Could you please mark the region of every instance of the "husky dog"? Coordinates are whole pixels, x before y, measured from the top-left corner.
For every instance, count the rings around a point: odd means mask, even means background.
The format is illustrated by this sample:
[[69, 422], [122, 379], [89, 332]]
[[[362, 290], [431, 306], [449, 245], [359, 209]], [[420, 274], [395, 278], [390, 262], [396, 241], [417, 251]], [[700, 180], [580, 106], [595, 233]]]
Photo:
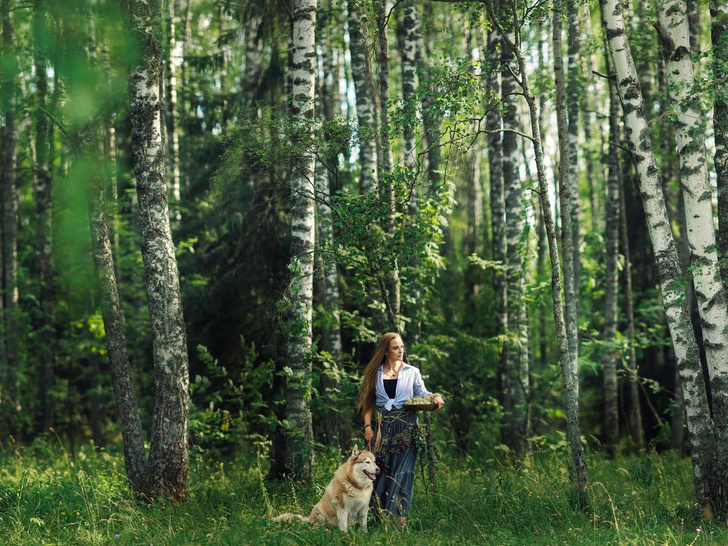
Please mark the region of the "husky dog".
[[373, 483], [380, 471], [376, 464], [374, 455], [368, 450], [359, 451], [358, 447], [354, 446], [352, 453], [348, 460], [339, 467], [327, 487], [322, 498], [314, 507], [308, 517], [295, 514], [283, 514], [274, 518], [274, 521], [290, 521], [293, 517], [312, 524], [323, 523], [338, 527], [342, 531], [346, 531], [349, 523], [357, 520], [362, 530], [367, 532], [367, 518], [370, 499], [373, 489]]

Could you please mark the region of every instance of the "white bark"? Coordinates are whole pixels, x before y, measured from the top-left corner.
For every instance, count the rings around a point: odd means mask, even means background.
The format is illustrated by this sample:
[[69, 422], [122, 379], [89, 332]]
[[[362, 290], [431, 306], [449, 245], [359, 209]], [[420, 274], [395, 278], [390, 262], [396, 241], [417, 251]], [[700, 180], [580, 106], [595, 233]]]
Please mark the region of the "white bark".
[[714, 451], [713, 426], [709, 411], [697, 344], [687, 311], [682, 305], [684, 290], [681, 285], [681, 270], [663, 196], [645, 113], [638, 76], [630, 50], [619, 0], [601, 0], [602, 19], [613, 61], [629, 145], [639, 180], [639, 186], [649, 231], [653, 246], [664, 306], [684, 391], [697, 500], [703, 505], [707, 502], [706, 489]]
[[[713, 119], [714, 128], [715, 148], [714, 162], [717, 178], [718, 219], [719, 227], [718, 241], [721, 260], [721, 266], [724, 285], [728, 285], [728, 235], [728, 135], [728, 92], [725, 85], [716, 84]], [[728, 3], [721, 0], [711, 0], [710, 5], [711, 19], [711, 36], [714, 60], [713, 64], [714, 82], [726, 82], [728, 78]]]
[[181, 186], [179, 138], [178, 86], [179, 72], [183, 63], [182, 54], [183, 43], [178, 41], [176, 34], [180, 19], [179, 15], [175, 9], [176, 0], [168, 0], [168, 26], [170, 54], [168, 68], [168, 78], [167, 82], [169, 127], [168, 135], [169, 139], [170, 162], [170, 188], [171, 192], [174, 218], [175, 222], [181, 222]]
[[369, 45], [366, 36], [366, 28], [361, 19], [361, 12], [363, 8], [358, 5], [357, 0], [348, 0], [348, 18], [349, 46], [351, 57], [351, 67], [356, 96], [356, 107], [358, 123], [357, 130], [360, 149], [360, 190], [364, 194], [376, 191], [376, 185], [378, 165], [376, 140], [378, 131], [377, 106], [369, 59]]
[[296, 0], [293, 9], [293, 26], [291, 67], [292, 77], [292, 106], [291, 111], [295, 124], [292, 140], [294, 147], [291, 178], [292, 199], [291, 222], [291, 307], [289, 328], [288, 355], [289, 372], [286, 388], [286, 419], [288, 423], [286, 441], [286, 452], [284, 464], [286, 472], [305, 480], [310, 480], [313, 472], [312, 420], [308, 402], [310, 397], [311, 381], [313, 272], [315, 229], [314, 192], [314, 157], [309, 150], [314, 137], [313, 127], [316, 68], [315, 34], [316, 12], [316, 0]]
[[508, 352], [508, 366], [509, 384], [508, 395], [510, 399], [509, 433], [505, 443], [516, 453], [522, 454], [526, 445], [528, 425], [529, 361], [528, 324], [525, 302], [523, 296], [525, 292], [525, 280], [523, 268], [523, 251], [521, 241], [524, 229], [523, 204], [523, 191], [519, 168], [521, 158], [518, 142], [519, 125], [516, 82], [512, 73], [517, 71], [513, 53], [508, 45], [501, 45], [501, 99], [505, 107], [503, 119], [502, 156], [503, 179], [505, 200], [506, 234], [507, 292], [507, 320], [514, 342], [510, 344]]
[[412, 177], [417, 170], [416, 143], [416, 137], [414, 128], [416, 123], [416, 105], [414, 96], [417, 85], [416, 69], [417, 57], [417, 43], [420, 31], [420, 18], [415, 0], [405, 0], [402, 45], [402, 84], [404, 119], [404, 164]]
[[163, 103], [160, 94], [162, 71], [161, 49], [158, 32], [161, 27], [161, 6], [158, 0], [124, 0], [129, 27], [139, 49], [138, 62], [129, 69], [129, 112], [131, 124], [132, 158], [137, 185], [140, 238], [148, 305], [151, 321], [155, 374], [155, 399], [149, 459], [151, 495], [158, 495], [178, 501], [186, 500], [188, 467], [189, 370], [186, 336], [175, 251], [170, 228], [162, 118]]
[[572, 198], [571, 194], [573, 186], [569, 179], [571, 167], [571, 157], [569, 153], [569, 139], [562, 51], [562, 29], [560, 8], [561, 0], [555, 0], [553, 19], [553, 42], [557, 124], [558, 130], [559, 163], [558, 180], [560, 209], [561, 213], [565, 310], [565, 322], [569, 345], [569, 355], [570, 359], [568, 371], [575, 398], [578, 402], [579, 385], [578, 368], [578, 326], [577, 309], [578, 303], [575, 270], [574, 248]]
[[[516, 32], [513, 40], [505, 39], [515, 54], [518, 61], [518, 70], [519, 82], [529, 110], [532, 139], [538, 178], [538, 189], [548, 242], [551, 262], [551, 282], [554, 324], [558, 343], [559, 360], [562, 371], [562, 382], [564, 391], [566, 420], [566, 434], [573, 461], [574, 479], [577, 485], [580, 506], [585, 506], [587, 501], [588, 473], [580, 434], [577, 387], [574, 383], [574, 376], [570, 373], [571, 361], [563, 312], [563, 302], [561, 292], [561, 268], [554, 220], [552, 212], [545, 166], [539, 119], [539, 109], [529, 83], [526, 59], [521, 49], [520, 33]], [[486, 5], [491, 18], [498, 27], [497, 19], [494, 15], [494, 6], [489, 1]], [[514, 28], [518, 28], [518, 24], [514, 24]], [[501, 33], [503, 28], [498, 28]]]

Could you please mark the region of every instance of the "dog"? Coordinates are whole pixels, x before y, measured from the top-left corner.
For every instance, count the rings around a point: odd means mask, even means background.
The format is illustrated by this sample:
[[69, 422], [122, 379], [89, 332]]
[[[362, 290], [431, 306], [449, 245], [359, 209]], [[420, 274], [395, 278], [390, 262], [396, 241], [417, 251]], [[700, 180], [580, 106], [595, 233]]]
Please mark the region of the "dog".
[[355, 444], [349, 459], [337, 469], [333, 478], [327, 486], [322, 498], [313, 508], [308, 517], [295, 514], [283, 514], [274, 518], [274, 522], [289, 521], [294, 518], [313, 524], [325, 524], [336, 526], [342, 531], [346, 531], [350, 522], [358, 521], [359, 525], [363, 532], [367, 532], [367, 518], [370, 500], [373, 490], [373, 483], [380, 471], [376, 464], [374, 455], [368, 450], [360, 451]]

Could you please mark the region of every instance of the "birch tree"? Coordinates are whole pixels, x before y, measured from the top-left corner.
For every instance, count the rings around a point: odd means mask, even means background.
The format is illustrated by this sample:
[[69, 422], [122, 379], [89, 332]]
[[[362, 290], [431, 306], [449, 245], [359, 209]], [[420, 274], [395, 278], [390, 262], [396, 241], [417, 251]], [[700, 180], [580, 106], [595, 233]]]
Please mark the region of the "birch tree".
[[681, 270], [675, 244], [671, 230], [651, 142], [638, 76], [630, 50], [619, 0], [600, 0], [602, 23], [606, 33], [608, 46], [612, 57], [629, 145], [639, 182], [639, 188], [655, 255], [655, 259], [665, 311], [681, 378], [686, 404], [686, 414], [697, 501], [705, 508], [710, 504], [710, 490], [709, 483], [715, 445], [714, 428], [708, 407], [705, 385], [699, 358], [699, 353], [688, 311], [681, 305], [684, 292], [680, 284]]
[[[505, 198], [503, 180], [502, 147], [502, 119], [495, 104], [487, 104], [486, 125], [488, 133], [487, 137], [490, 193], [490, 214], [492, 237], [492, 255], [495, 262], [506, 264], [506, 237]], [[511, 398], [505, 395], [510, 389], [508, 370], [509, 356], [509, 344], [503, 341], [498, 360], [499, 400], [504, 410], [504, 415], [501, 430], [501, 439], [506, 446], [505, 437], [508, 427], [507, 417], [512, 410], [510, 406]], [[495, 298], [497, 334], [505, 340], [508, 329], [507, 285], [505, 270], [495, 270], [493, 281]], [[500, 37], [497, 31], [493, 30], [488, 34], [487, 47], [489, 63], [489, 80], [488, 84], [489, 94], [494, 97], [499, 95], [501, 71], [500, 66]]]
[[[605, 281], [603, 341], [605, 345], [602, 359], [603, 367], [603, 385], [604, 399], [603, 422], [604, 432], [603, 441], [609, 457], [613, 457], [619, 442], [619, 416], [618, 397], [616, 337], [618, 304], [618, 264], [621, 197], [620, 158], [615, 147], [619, 145], [619, 101], [614, 83], [610, 77], [609, 89], [610, 93], [609, 114], [610, 142], [611, 148], [608, 154], [608, 165], [607, 188], [605, 199], [606, 218], [605, 235]], [[629, 386], [636, 386], [636, 382], [630, 380]]]
[[[343, 353], [340, 312], [341, 308], [338, 273], [335, 255], [333, 251], [335, 244], [332, 213], [330, 205], [330, 186], [329, 173], [334, 172], [335, 157], [331, 157], [327, 142], [323, 151], [316, 160], [315, 173], [316, 207], [318, 222], [318, 246], [321, 256], [323, 279], [323, 306], [326, 314], [323, 322], [321, 340], [321, 349], [330, 354], [334, 369], [325, 378], [323, 382], [325, 394], [331, 390], [338, 393], [340, 385], [339, 367], [342, 363]], [[338, 91], [337, 66], [334, 57], [332, 34], [335, 30], [333, 24], [337, 10], [329, 9], [334, 2], [317, 0], [317, 14], [329, 14], [328, 17], [317, 17], [317, 34], [319, 38], [323, 75], [318, 84], [320, 108], [317, 115], [320, 122], [333, 122], [339, 109], [341, 98]], [[324, 394], [328, 411], [324, 416], [324, 425], [330, 438], [336, 438], [341, 449], [347, 448], [346, 442], [351, 435], [348, 414], [337, 408], [331, 403], [331, 398]]]
[[721, 268], [724, 287], [728, 285], [728, 228], [728, 135], [728, 93], [724, 85], [717, 83], [728, 81], [728, 4], [719, 0], [711, 0], [710, 4], [711, 22], [711, 38], [713, 50], [713, 77], [716, 84], [714, 88], [715, 94], [713, 116], [715, 147], [714, 162], [717, 176], [718, 208], [718, 251], [721, 258]]
[[36, 159], [34, 167], [34, 195], [37, 226], [36, 233], [37, 272], [38, 276], [40, 315], [41, 323], [38, 327], [41, 339], [39, 359], [38, 388], [38, 399], [39, 403], [38, 426], [40, 431], [47, 431], [52, 424], [53, 410], [52, 388], [54, 383], [55, 344], [56, 332], [52, 317], [54, 294], [53, 279], [54, 275], [52, 250], [53, 244], [52, 218], [53, 212], [52, 190], [53, 186], [53, 159], [54, 153], [53, 128], [44, 111], [49, 110], [48, 93], [48, 47], [50, 32], [47, 9], [45, 0], [35, 0], [33, 21], [36, 100], [37, 107], [35, 117]]
[[[388, 32], [387, 24], [389, 9], [389, 2], [385, 0], [377, 4], [377, 55], [380, 111], [380, 145], [378, 150], [379, 170], [380, 175], [379, 188], [380, 196], [385, 199], [389, 206], [389, 232], [393, 237], [395, 231], [396, 199], [393, 181], [388, 175], [392, 173], [394, 162], [391, 141], [389, 137], [389, 104], [390, 68]], [[387, 278], [386, 286], [388, 293], [388, 300], [395, 328], [399, 327], [401, 308], [401, 287], [398, 261], [396, 256], [386, 274]]]
[[[417, 175], [418, 168], [417, 153], [416, 127], [417, 107], [415, 92], [417, 88], [417, 68], [418, 46], [420, 39], [420, 17], [418, 7], [415, 0], [405, 0], [400, 42], [401, 46], [403, 141], [404, 164], [411, 188], [408, 209], [409, 215], [414, 217], [418, 210], [418, 200]], [[408, 334], [409, 342], [413, 345], [418, 344], [420, 339], [419, 290], [412, 284], [409, 291], [409, 295], [412, 323], [411, 330]], [[410, 266], [414, 270], [417, 266], [417, 258], [413, 257]]]
[[5, 329], [0, 338], [0, 408], [11, 416], [16, 410], [12, 401], [18, 393], [14, 393], [15, 373], [18, 364], [17, 349], [12, 350], [16, 345], [16, 330], [15, 315], [18, 298], [17, 283], [17, 241], [16, 234], [17, 212], [16, 179], [18, 136], [18, 122], [16, 114], [17, 60], [15, 53], [15, 40], [14, 27], [9, 0], [2, 0], [0, 7], [1, 26], [0, 55], [0, 114], [4, 119], [4, 126], [2, 130], [2, 155], [0, 177], [3, 201], [2, 216], [2, 233], [3, 243], [0, 264], [0, 271], [4, 270], [4, 292], [0, 301], [0, 324], [4, 324]]
[[694, 93], [695, 78], [691, 55], [690, 34], [685, 0], [668, 0], [658, 8], [658, 31], [663, 47], [672, 109], [675, 116], [676, 141], [680, 166], [680, 180], [685, 210], [686, 231], [691, 255], [691, 270], [702, 330], [710, 378], [714, 422], [718, 433], [716, 469], [721, 469], [718, 476], [712, 476], [719, 483], [713, 484], [715, 508], [722, 509], [728, 507], [728, 449], [722, 447], [728, 445], [728, 326], [728, 304], [718, 265], [717, 247], [713, 222], [711, 191], [708, 175], [705, 139], [707, 120]]
[[[570, 209], [574, 279], [575, 289], [575, 296], [574, 315], [577, 322], [577, 336], [578, 334], [578, 316], [580, 256], [580, 250], [581, 236], [580, 232], [581, 208], [578, 154], [579, 144], [579, 117], [582, 86], [580, 68], [582, 24], [582, 16], [580, 12], [580, 4], [575, 0], [566, 0], [566, 14], [568, 21], [568, 45], [567, 49], [568, 73], [565, 82], [565, 95], [567, 119], [569, 164], [567, 173], [570, 196]], [[571, 357], [578, 361], [578, 339], [573, 348], [575, 354]], [[567, 313], [570, 305], [567, 301]]]
[[[92, 254], [100, 300], [107, 352], [118, 416], [122, 436], [126, 474], [135, 495], [150, 496], [148, 467], [142, 426], [134, 383], [129, 362], [122, 307], [117, 284], [117, 280], [108, 225], [106, 196], [106, 171], [103, 167], [104, 160], [111, 160], [106, 142], [107, 124], [98, 124], [98, 118], [107, 121], [110, 116], [104, 114], [104, 105], [88, 110], [79, 131], [80, 139], [77, 149], [78, 160], [86, 163], [89, 167], [87, 190], [87, 202]], [[95, 15], [87, 4], [81, 8], [80, 15], [88, 21], [88, 29], [86, 39], [87, 74], [83, 82], [70, 82], [79, 85], [79, 95], [87, 81], [98, 81], [95, 91], [96, 96], [103, 96], [104, 92], [99, 86], [104, 79], [99, 68], [96, 43]]]
[[502, 165], [505, 205], [506, 264], [508, 325], [511, 331], [508, 355], [508, 387], [507, 396], [510, 400], [507, 433], [504, 439], [506, 444], [517, 454], [522, 454], [526, 444], [528, 424], [529, 362], [528, 339], [528, 325], [525, 303], [522, 296], [525, 291], [525, 280], [522, 261], [521, 238], [524, 230], [523, 203], [523, 191], [519, 169], [521, 158], [518, 142], [519, 127], [516, 82], [513, 73], [516, 68], [514, 64], [514, 54], [508, 45], [501, 46], [501, 99], [504, 105], [502, 148]]
[[179, 14], [176, 8], [177, 0], [165, 0], [167, 4], [167, 24], [169, 56], [167, 60], [166, 83], [167, 114], [166, 118], [168, 126], [167, 130], [169, 151], [169, 180], [170, 192], [173, 202], [173, 214], [175, 223], [181, 221], [180, 203], [181, 199], [181, 178], [180, 163], [178, 95], [179, 73], [182, 62], [182, 44], [177, 39], [177, 31], [179, 27], [180, 19]]
[[180, 502], [187, 498], [188, 470], [189, 366], [178, 270], [170, 227], [165, 167], [165, 149], [163, 139], [161, 83], [163, 58], [160, 42], [161, 20], [161, 0], [122, 0], [128, 31], [136, 41], [137, 55], [129, 70], [129, 115], [131, 123], [131, 152], [138, 194], [140, 238], [148, 305], [151, 322], [155, 376], [155, 394], [149, 458], [150, 493]]
[[377, 108], [376, 98], [369, 57], [369, 42], [367, 38], [366, 26], [362, 19], [362, 13], [363, 9], [358, 0], [348, 0], [348, 20], [349, 48], [351, 56], [351, 68], [356, 97], [357, 127], [358, 140], [360, 148], [360, 189], [363, 194], [372, 193], [376, 188], [378, 162], [376, 137], [378, 133]]
[[578, 324], [577, 309], [578, 305], [574, 253], [572, 197], [573, 185], [570, 181], [571, 165], [571, 157], [569, 150], [568, 116], [566, 106], [564, 69], [562, 55], [562, 43], [561, 2], [556, 0], [553, 9], [553, 23], [552, 32], [556, 97], [556, 106], [558, 133], [559, 161], [558, 179], [562, 234], [565, 308], [565, 321], [569, 344], [569, 350], [571, 362], [569, 368], [578, 400]]
[[[515, 35], [512, 40], [504, 35], [493, 3], [487, 1], [486, 8], [491, 21], [516, 56], [518, 65], [517, 80], [528, 108], [531, 128], [531, 139], [533, 146], [537, 171], [539, 196], [549, 248], [551, 264], [551, 283], [554, 323], [557, 337], [559, 360], [561, 368], [565, 402], [567, 442], [571, 451], [575, 483], [576, 481], [580, 506], [585, 506], [588, 483], [588, 475], [580, 433], [578, 402], [578, 387], [575, 383], [564, 316], [562, 295], [561, 268], [555, 224], [552, 212], [545, 166], [539, 119], [539, 111], [536, 99], [531, 90], [528, 74], [526, 58], [521, 49], [520, 20], [510, 20]], [[509, 5], [510, 12], [517, 18], [519, 13], [514, 3]]]
[[288, 357], [288, 369], [286, 391], [286, 440], [284, 462], [285, 472], [302, 480], [311, 480], [313, 471], [313, 443], [312, 420], [308, 403], [310, 398], [311, 380], [312, 313], [314, 241], [315, 235], [314, 196], [314, 156], [308, 151], [314, 136], [314, 108], [316, 69], [315, 33], [316, 15], [316, 0], [296, 0], [293, 7], [292, 20], [293, 26], [291, 66], [291, 74], [293, 83], [291, 113], [294, 123], [294, 131], [292, 136], [293, 152], [291, 159], [291, 182], [292, 198], [291, 221], [291, 259], [289, 268], [292, 273], [290, 292], [291, 304], [289, 324]]

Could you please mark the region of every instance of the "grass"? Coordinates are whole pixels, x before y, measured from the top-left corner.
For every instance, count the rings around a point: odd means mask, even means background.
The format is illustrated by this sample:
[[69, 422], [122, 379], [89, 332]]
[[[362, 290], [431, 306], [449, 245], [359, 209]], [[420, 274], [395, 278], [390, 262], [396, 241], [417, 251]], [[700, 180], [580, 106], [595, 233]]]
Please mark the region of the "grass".
[[212, 544], [290, 545], [307, 544], [433, 545], [472, 544], [502, 545], [613, 544], [695, 545], [728, 543], [726, 519], [705, 521], [694, 502], [690, 463], [671, 454], [607, 460], [593, 454], [588, 461], [590, 473], [590, 504], [584, 511], [577, 508], [575, 487], [570, 483], [566, 454], [538, 454], [527, 465], [509, 466], [497, 458], [445, 460], [438, 474], [438, 493], [428, 492], [422, 474], [417, 477], [411, 517], [403, 531], [388, 521], [377, 523], [370, 517], [370, 532], [365, 536], [356, 528], [342, 534], [337, 529], [314, 527], [298, 522], [276, 524], [269, 519], [280, 512], [309, 513], [341, 458], [318, 453], [317, 473], [313, 486], [263, 480], [262, 457], [220, 462], [202, 456], [192, 463], [189, 501], [179, 506], [160, 502], [148, 504], [132, 500], [127, 489], [121, 456], [85, 446], [72, 457], [63, 450], [36, 445], [19, 451], [0, 453], [0, 541], [4, 545], [126, 544], [183, 545]]

